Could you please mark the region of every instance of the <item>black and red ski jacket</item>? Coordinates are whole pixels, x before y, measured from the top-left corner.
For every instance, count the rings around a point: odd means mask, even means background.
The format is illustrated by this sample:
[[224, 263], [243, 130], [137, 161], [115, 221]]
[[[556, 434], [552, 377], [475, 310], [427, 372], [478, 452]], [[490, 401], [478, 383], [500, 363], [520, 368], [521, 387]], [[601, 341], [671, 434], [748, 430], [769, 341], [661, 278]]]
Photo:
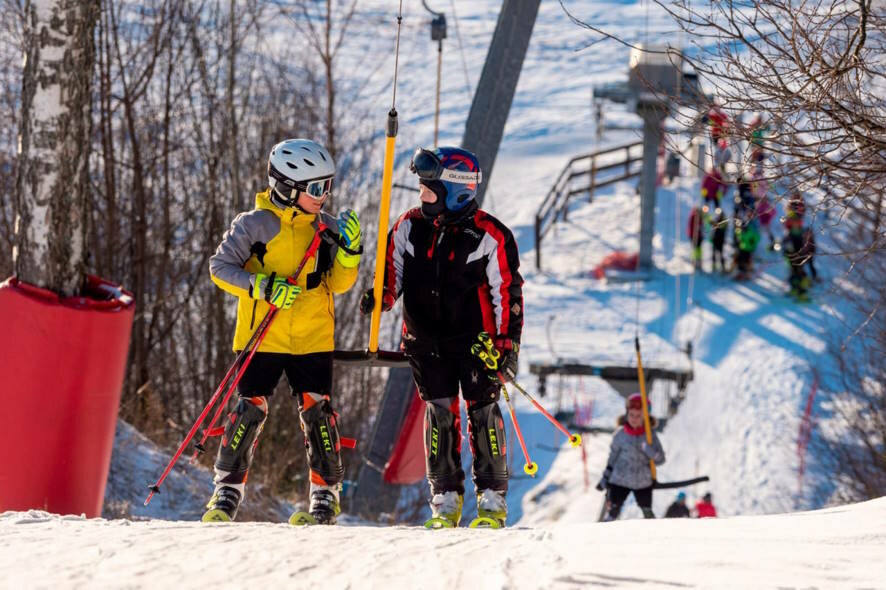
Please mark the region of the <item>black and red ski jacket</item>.
[[474, 206], [458, 219], [445, 223], [424, 218], [419, 207], [409, 210], [400, 217], [389, 233], [385, 277], [385, 306], [389, 307], [402, 293], [404, 322], [403, 345], [406, 352], [417, 354], [434, 353], [446, 356], [468, 354], [480, 331], [520, 342], [523, 320], [522, 278], [519, 272], [519, 254], [512, 232], [498, 219]]

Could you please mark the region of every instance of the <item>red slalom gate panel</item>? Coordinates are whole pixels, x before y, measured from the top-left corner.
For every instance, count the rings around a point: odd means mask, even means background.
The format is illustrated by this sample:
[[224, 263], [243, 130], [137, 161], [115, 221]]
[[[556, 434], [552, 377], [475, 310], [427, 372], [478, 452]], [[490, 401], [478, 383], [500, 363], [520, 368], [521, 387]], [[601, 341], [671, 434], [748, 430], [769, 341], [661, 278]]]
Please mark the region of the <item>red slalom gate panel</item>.
[[84, 514], [88, 517], [100, 516], [111, 455], [135, 305], [132, 296], [115, 285], [95, 277], [88, 277], [84, 296], [61, 298], [53, 293], [22, 282], [13, 277], [0, 284], [0, 403], [4, 421], [0, 429], [0, 511], [39, 509], [61, 514]]
[[413, 387], [412, 399], [403, 423], [400, 434], [385, 468], [383, 476], [385, 481], [390, 484], [402, 484], [406, 485], [418, 483], [425, 478], [424, 422], [425, 404], [418, 395], [417, 389]]

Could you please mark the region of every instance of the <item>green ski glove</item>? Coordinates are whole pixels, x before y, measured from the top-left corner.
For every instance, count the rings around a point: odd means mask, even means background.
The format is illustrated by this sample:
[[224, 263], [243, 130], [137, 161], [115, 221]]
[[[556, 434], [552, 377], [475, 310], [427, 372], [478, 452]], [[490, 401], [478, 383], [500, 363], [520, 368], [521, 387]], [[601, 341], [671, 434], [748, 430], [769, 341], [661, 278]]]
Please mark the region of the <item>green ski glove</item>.
[[356, 213], [352, 210], [348, 209], [342, 211], [337, 221], [340, 239], [344, 243], [338, 248], [336, 259], [340, 264], [346, 268], [353, 268], [359, 265], [362, 249], [362, 236], [360, 223]]
[[302, 291], [301, 287], [289, 283], [287, 279], [276, 277], [276, 273], [272, 273], [269, 277], [260, 273], [256, 273], [253, 279], [253, 287], [251, 293], [252, 298], [257, 299], [263, 299], [272, 305], [280, 309], [289, 309], [292, 305], [297, 297]]

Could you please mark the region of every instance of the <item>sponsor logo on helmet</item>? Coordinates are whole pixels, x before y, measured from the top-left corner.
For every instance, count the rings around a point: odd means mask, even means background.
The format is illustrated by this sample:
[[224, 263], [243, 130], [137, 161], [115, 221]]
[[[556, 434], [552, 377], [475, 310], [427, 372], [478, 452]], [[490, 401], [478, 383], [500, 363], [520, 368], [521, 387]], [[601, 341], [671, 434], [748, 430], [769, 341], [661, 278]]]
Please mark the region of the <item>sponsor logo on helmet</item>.
[[467, 184], [480, 183], [482, 180], [482, 173], [479, 171], [474, 172], [468, 171], [461, 171], [448, 169], [444, 169], [441, 173], [440, 178], [442, 180], [463, 184]]

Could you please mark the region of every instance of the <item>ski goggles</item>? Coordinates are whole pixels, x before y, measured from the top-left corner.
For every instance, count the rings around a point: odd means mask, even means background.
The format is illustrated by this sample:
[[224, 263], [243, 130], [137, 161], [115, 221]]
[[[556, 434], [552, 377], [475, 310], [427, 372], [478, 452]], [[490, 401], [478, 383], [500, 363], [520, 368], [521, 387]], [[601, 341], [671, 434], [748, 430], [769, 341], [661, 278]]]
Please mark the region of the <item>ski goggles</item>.
[[481, 183], [482, 179], [482, 174], [479, 170], [475, 172], [454, 170], [446, 168], [443, 166], [438, 156], [432, 151], [422, 148], [418, 148], [413, 156], [410, 166], [410, 171], [416, 174], [420, 179], [427, 180], [440, 180], [452, 182], [460, 184], [468, 184]]
[[297, 188], [302, 191], [315, 200], [323, 200], [330, 194], [333, 184], [333, 177], [328, 177], [330, 178], [321, 179], [308, 182], [302, 185], [297, 185]]

